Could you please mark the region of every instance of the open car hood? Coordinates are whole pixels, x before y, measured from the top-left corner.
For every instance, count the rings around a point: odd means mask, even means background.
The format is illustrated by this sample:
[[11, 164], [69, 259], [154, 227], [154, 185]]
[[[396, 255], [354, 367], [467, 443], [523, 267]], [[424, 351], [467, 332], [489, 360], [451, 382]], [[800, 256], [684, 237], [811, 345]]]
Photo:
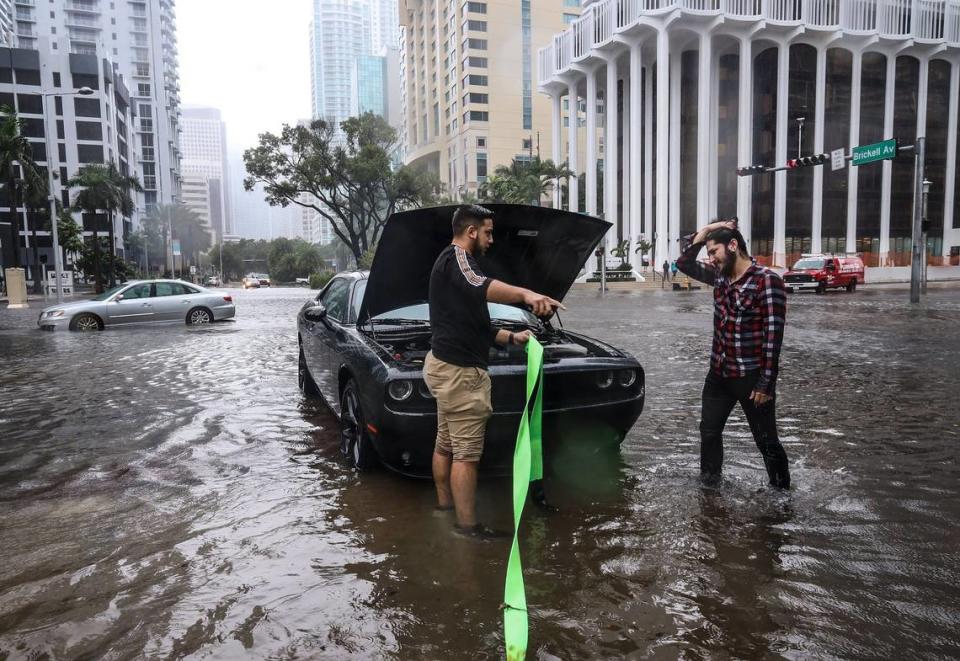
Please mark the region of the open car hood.
[[[507, 204], [485, 204], [494, 214], [494, 243], [484, 256], [475, 256], [484, 274], [509, 284], [527, 288], [561, 301], [611, 224], [592, 216], [544, 207]], [[384, 225], [357, 319], [363, 320], [403, 306], [427, 301], [430, 275], [437, 256], [452, 240], [452, 217], [457, 205], [417, 209], [393, 214]]]

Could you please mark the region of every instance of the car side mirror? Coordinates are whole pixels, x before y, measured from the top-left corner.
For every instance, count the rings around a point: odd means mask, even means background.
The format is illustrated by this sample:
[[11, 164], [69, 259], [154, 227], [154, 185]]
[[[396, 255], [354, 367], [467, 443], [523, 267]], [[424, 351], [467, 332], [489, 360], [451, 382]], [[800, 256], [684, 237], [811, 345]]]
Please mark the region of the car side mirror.
[[119, 302], [123, 300], [124, 298], [123, 294], [119, 294], [114, 298], [114, 302]]
[[304, 313], [304, 316], [307, 320], [317, 322], [324, 322], [327, 317], [327, 309], [321, 304], [317, 304], [307, 308]]

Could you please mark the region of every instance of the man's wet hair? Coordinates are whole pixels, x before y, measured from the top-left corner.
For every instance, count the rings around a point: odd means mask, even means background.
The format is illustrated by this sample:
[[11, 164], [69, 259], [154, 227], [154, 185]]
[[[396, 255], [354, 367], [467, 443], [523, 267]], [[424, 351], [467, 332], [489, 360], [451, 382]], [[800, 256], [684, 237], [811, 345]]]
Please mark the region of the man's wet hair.
[[453, 215], [452, 224], [453, 236], [460, 236], [471, 226], [482, 227], [486, 219], [493, 219], [494, 214], [491, 210], [479, 205], [462, 205], [457, 208]]
[[718, 228], [708, 233], [705, 238], [705, 242], [710, 241], [720, 243], [727, 247], [732, 240], [737, 240], [738, 246], [738, 252], [745, 257], [750, 258], [750, 256], [743, 236], [739, 229], [723, 228]]

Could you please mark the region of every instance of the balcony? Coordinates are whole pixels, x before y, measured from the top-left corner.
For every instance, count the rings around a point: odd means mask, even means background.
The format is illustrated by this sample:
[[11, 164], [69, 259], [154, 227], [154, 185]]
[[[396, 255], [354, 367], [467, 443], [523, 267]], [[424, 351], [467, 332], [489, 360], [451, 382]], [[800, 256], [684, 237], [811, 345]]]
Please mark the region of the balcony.
[[15, 5], [20, 6], [24, 6], [35, 7], [36, 5], [35, 0], [15, 0]]
[[68, 28], [73, 27], [91, 28], [100, 29], [100, 21], [87, 15], [81, 14], [75, 14], [73, 15], [67, 15], [65, 19], [65, 24]]
[[102, 12], [100, 12], [98, 3], [90, 2], [84, 2], [68, 1], [65, 5], [65, 10], [73, 12], [79, 12], [98, 15]]
[[19, 38], [34, 38], [38, 37], [38, 33], [30, 26], [22, 25], [18, 25], [16, 33]]
[[16, 13], [16, 21], [32, 22], [36, 22], [32, 12], [28, 11], [24, 11], [18, 10]]

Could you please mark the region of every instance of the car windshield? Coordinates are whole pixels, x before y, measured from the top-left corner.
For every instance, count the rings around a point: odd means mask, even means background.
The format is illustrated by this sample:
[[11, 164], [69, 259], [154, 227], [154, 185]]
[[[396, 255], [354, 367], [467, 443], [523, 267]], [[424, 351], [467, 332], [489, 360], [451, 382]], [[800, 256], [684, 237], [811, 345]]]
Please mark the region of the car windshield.
[[110, 289], [95, 297], [89, 300], [96, 301], [105, 301], [117, 293], [121, 291], [127, 287], [131, 283], [127, 283]]
[[794, 263], [793, 270], [820, 269], [824, 267], [824, 259], [802, 259]]

